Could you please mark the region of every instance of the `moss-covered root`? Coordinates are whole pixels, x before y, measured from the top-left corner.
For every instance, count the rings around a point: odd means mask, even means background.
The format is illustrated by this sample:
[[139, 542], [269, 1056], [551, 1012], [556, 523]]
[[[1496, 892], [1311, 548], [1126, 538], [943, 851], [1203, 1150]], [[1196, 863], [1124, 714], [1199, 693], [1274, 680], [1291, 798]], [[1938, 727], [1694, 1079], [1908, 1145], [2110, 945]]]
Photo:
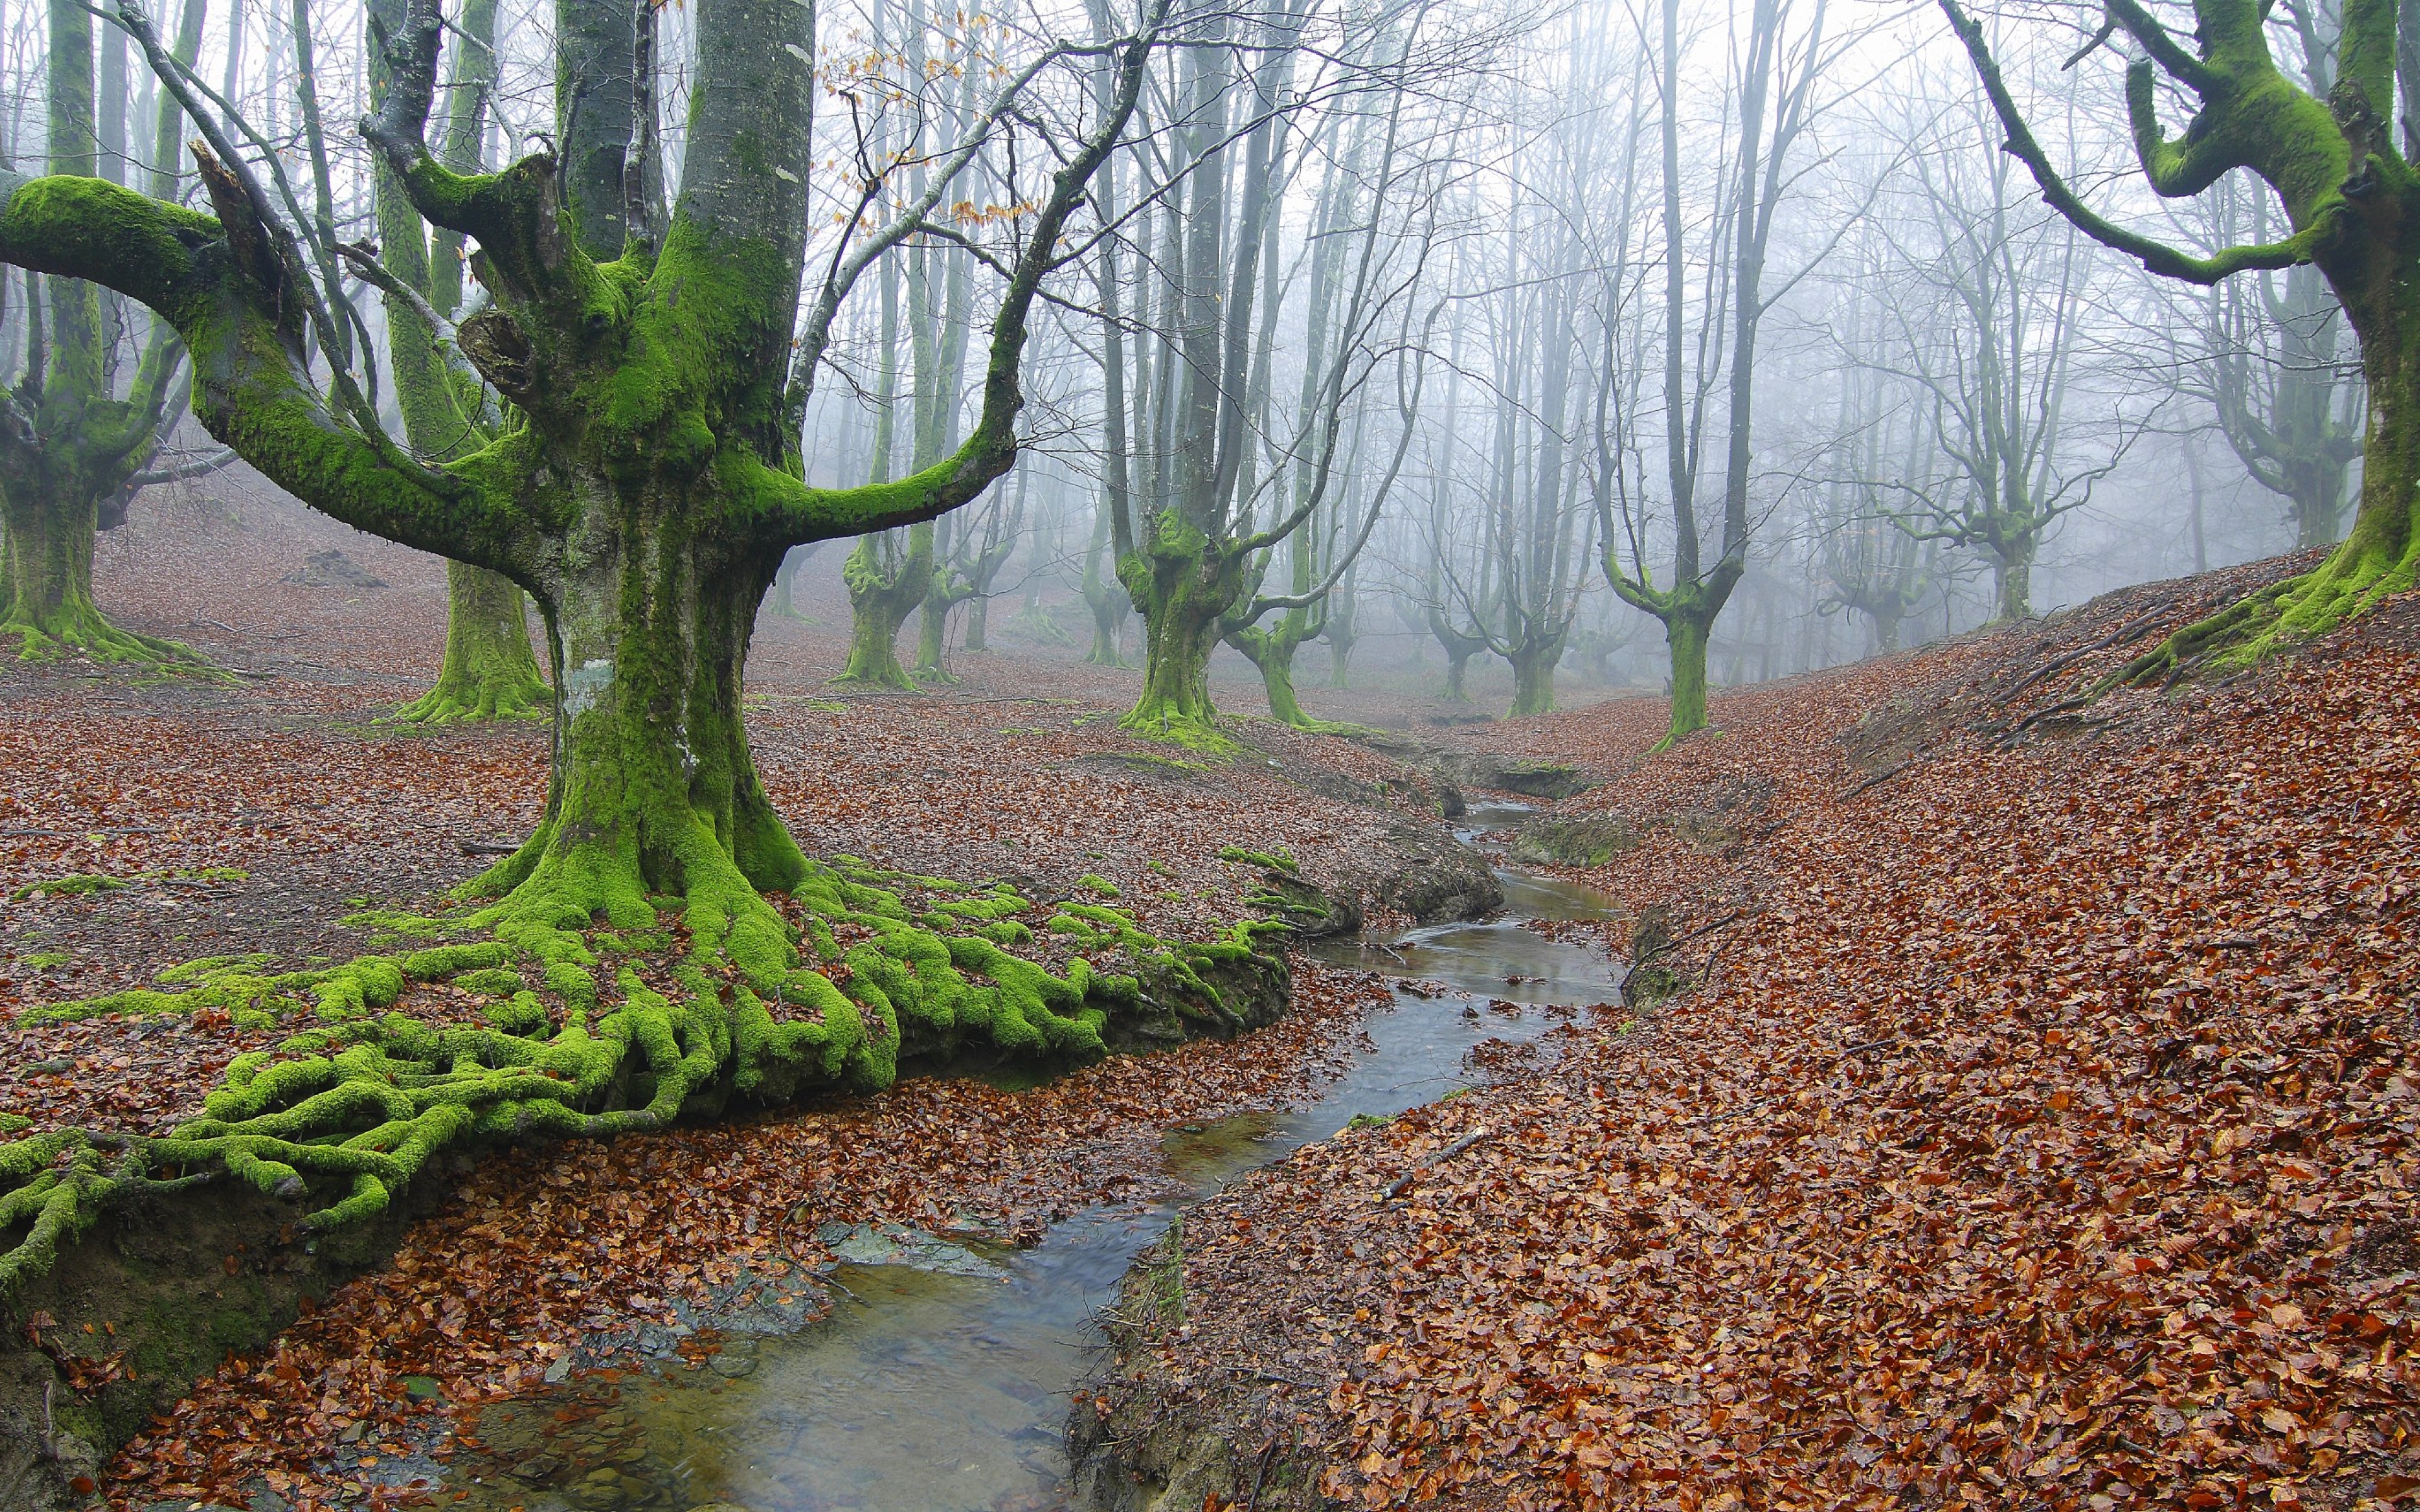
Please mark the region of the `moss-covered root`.
[[19, 605], [0, 619], [0, 636], [15, 635], [21, 658], [33, 661], [56, 660], [81, 656], [98, 663], [154, 667], [169, 672], [220, 675], [218, 669], [205, 656], [181, 642], [142, 635], [113, 625], [91, 601], [77, 596], [50, 613], [33, 614]]
[[2410, 515], [2379, 522], [2371, 510], [2357, 523], [2353, 533], [2313, 571], [2273, 584], [2173, 635], [2102, 685], [2164, 682], [2197, 670], [2236, 670], [2330, 632], [2420, 580], [2420, 531]]
[[445, 652], [439, 680], [427, 694], [395, 711], [387, 722], [434, 724], [545, 717], [551, 712], [552, 694], [539, 671], [527, 628], [521, 589], [496, 574], [460, 563], [448, 563], [449, 613]]
[[[239, 1056], [199, 1116], [159, 1139], [61, 1131], [0, 1146], [1, 1290], [48, 1264], [59, 1246], [128, 1185], [223, 1172], [273, 1195], [311, 1200], [306, 1225], [325, 1228], [372, 1215], [447, 1145], [535, 1134], [600, 1136], [664, 1127], [682, 1115], [713, 1112], [736, 1095], [770, 1103], [819, 1088], [875, 1089], [891, 1084], [905, 1057], [953, 1054], [974, 1045], [1030, 1058], [1077, 1062], [1105, 1054], [1112, 1014], [1153, 1019], [1169, 1035], [1233, 1033], [1254, 1023], [1218, 983], [1282, 967], [1256, 949], [1266, 922], [1245, 923], [1211, 945], [1169, 946], [1109, 906], [1068, 903], [1047, 917], [1004, 884], [983, 887], [786, 856], [813, 964], [801, 964], [801, 937], [747, 878], [783, 870], [764, 837], [743, 836], [731, 855], [702, 824], [680, 846], [685, 898], [648, 897], [632, 858], [596, 842], [555, 848], [550, 829], [483, 881], [502, 897], [452, 930], [429, 920], [366, 917], [399, 935], [458, 933], [458, 940], [307, 973], [264, 974], [258, 957], [195, 962], [162, 974], [162, 986], [77, 1005], [86, 1011], [155, 1012], [222, 1009], [253, 1025], [305, 1014], [308, 1026], [274, 1049]], [[492, 998], [482, 1024], [433, 1026], [391, 1011], [413, 980], [451, 982]], [[1011, 952], [1041, 928], [1077, 948], [1063, 977]], [[676, 947], [656, 904], [677, 904], [689, 949], [664, 970], [643, 972], [636, 956]], [[912, 908], [902, 896], [910, 884], [930, 901]]]

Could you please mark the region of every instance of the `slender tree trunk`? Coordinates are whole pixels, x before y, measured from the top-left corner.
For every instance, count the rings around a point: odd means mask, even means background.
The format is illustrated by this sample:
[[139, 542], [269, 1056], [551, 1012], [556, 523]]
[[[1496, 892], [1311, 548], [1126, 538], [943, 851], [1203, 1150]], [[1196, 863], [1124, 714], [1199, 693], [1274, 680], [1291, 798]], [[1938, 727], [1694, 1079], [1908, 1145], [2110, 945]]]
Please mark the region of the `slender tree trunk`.
[[1123, 622], [1130, 609], [1123, 584], [1104, 565], [1115, 554], [1111, 520], [1106, 507], [1097, 514], [1093, 538], [1088, 551], [1081, 585], [1082, 595], [1092, 617], [1094, 628], [1092, 643], [1084, 658], [1086, 664], [1115, 668], [1125, 667], [1121, 647]]

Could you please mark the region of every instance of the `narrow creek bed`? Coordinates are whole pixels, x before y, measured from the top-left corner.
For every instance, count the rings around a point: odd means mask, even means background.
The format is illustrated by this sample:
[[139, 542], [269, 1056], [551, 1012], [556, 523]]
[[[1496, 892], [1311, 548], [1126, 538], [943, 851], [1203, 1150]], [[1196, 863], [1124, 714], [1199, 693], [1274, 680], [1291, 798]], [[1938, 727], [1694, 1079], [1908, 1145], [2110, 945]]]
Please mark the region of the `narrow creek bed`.
[[[547, 1392], [488, 1407], [442, 1471], [442, 1501], [481, 1512], [651, 1512], [725, 1504], [751, 1512], [819, 1512], [825, 1508], [1012, 1512], [1075, 1506], [1063, 1439], [1071, 1391], [1103, 1341], [1097, 1317], [1132, 1264], [1190, 1202], [1242, 1171], [1330, 1134], [1354, 1117], [1385, 1118], [1548, 1057], [1555, 1029], [1616, 998], [1620, 978], [1601, 949], [1547, 938], [1529, 922], [1603, 918], [1602, 902], [1577, 885], [1499, 868], [1510, 907], [1497, 919], [1419, 928], [1380, 945], [1336, 939], [1311, 947], [1314, 959], [1395, 977], [1392, 1006], [1367, 1018], [1356, 1053], [1307, 1103], [1188, 1125], [1167, 1135], [1132, 1198], [1092, 1206], [1049, 1227], [1032, 1248], [1009, 1249], [870, 1224], [824, 1235], [839, 1262], [823, 1278], [840, 1296], [830, 1319], [793, 1332], [663, 1341], [664, 1355], [638, 1369], [570, 1372]], [[1462, 834], [1469, 841], [1524, 811], [1506, 805], [1473, 810]]]

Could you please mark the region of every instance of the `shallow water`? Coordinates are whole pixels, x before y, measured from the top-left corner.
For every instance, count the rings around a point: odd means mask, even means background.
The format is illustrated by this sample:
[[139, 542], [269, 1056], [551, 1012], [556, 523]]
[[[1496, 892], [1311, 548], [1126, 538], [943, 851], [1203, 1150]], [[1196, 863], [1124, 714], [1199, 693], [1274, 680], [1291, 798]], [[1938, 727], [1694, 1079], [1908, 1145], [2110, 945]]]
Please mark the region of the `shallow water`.
[[[842, 1264], [828, 1276], [842, 1295], [830, 1319], [788, 1335], [737, 1341], [707, 1365], [666, 1360], [646, 1370], [567, 1380], [552, 1395], [489, 1409], [478, 1426], [483, 1449], [457, 1456], [445, 1481], [473, 1512], [679, 1512], [721, 1503], [749, 1511], [1024, 1512], [1068, 1507], [1061, 1437], [1071, 1390], [1101, 1337], [1094, 1320], [1136, 1256], [1165, 1229], [1177, 1209], [1158, 1204], [1099, 1207], [1073, 1215], [1025, 1252], [973, 1250], [910, 1237], [906, 1257], [974, 1274], [946, 1274], [907, 1264]], [[1161, 1149], [1166, 1172], [1197, 1194], [1338, 1129], [1355, 1114], [1392, 1115], [1478, 1081], [1471, 1052], [1489, 1041], [1526, 1044], [1565, 1018], [1527, 1005], [1586, 1007], [1616, 1000], [1619, 977], [1602, 951], [1544, 939], [1519, 920], [1603, 917], [1597, 899], [1571, 884], [1506, 871], [1507, 913], [1496, 920], [1417, 929], [1383, 949], [1323, 941], [1314, 957], [1404, 977], [1393, 1008], [1367, 1021], [1368, 1042], [1342, 1076], [1302, 1110], [1251, 1114], [1170, 1134]], [[1482, 809], [1467, 818], [1465, 838], [1518, 817], [1514, 809]], [[874, 1257], [894, 1248], [883, 1237], [860, 1233], [843, 1248]]]

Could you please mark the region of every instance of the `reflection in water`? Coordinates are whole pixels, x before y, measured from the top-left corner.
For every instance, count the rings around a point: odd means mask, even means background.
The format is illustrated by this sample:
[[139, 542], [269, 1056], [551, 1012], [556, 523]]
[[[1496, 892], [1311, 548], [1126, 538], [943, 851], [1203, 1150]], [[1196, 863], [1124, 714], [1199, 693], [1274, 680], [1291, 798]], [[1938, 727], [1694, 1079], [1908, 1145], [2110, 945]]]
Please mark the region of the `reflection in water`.
[[[1069, 1391], [1100, 1338], [1093, 1321], [1135, 1257], [1166, 1227], [1176, 1210], [1160, 1205], [1094, 1208], [1056, 1226], [1030, 1251], [994, 1254], [1005, 1280], [934, 1273], [902, 1265], [843, 1265], [830, 1274], [841, 1298], [830, 1319], [792, 1336], [734, 1342], [709, 1358], [663, 1360], [653, 1369], [575, 1378], [549, 1396], [490, 1407], [447, 1473], [447, 1492], [470, 1512], [677, 1512], [721, 1504], [744, 1511], [1032, 1512], [1066, 1507], [1061, 1439]], [[1162, 1151], [1168, 1175], [1197, 1193], [1334, 1131], [1354, 1114], [1392, 1115], [1470, 1084], [1472, 1053], [1490, 1041], [1529, 1041], [1550, 1027], [1547, 1014], [1513, 1011], [1514, 1004], [1593, 1005], [1613, 1001], [1617, 984], [1603, 952], [1520, 929], [1518, 919], [1602, 918], [1593, 897], [1568, 883], [1504, 872], [1510, 918], [1413, 931], [1386, 950], [1327, 941], [1311, 951], [1317, 958], [1444, 984], [1440, 996], [1399, 989], [1395, 1008], [1369, 1021], [1367, 1051], [1308, 1109], [1247, 1115], [1171, 1134]], [[1474, 829], [1511, 822], [1513, 810], [1475, 811]]]

